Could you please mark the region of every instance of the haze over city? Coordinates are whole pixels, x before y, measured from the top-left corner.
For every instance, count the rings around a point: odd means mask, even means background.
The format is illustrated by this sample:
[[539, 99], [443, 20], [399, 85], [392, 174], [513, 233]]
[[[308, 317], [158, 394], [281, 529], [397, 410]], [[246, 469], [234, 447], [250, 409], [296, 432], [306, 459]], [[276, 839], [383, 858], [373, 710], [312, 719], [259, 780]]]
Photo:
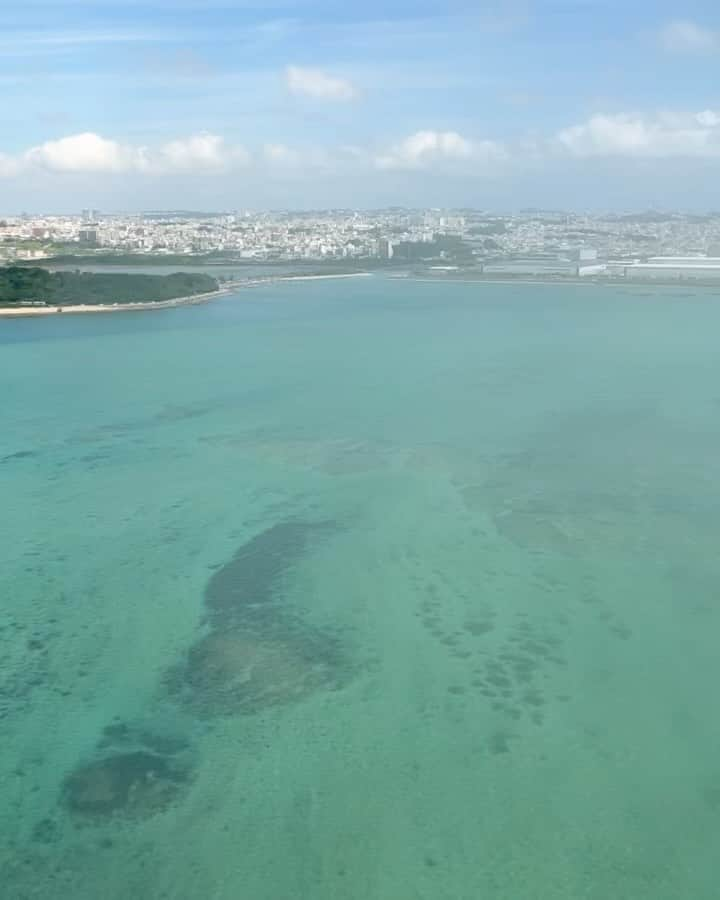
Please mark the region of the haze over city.
[[4, 126], [0, 140], [0, 214], [76, 211], [89, 203], [107, 210], [368, 207], [391, 205], [493, 208], [510, 211], [529, 206], [590, 210], [657, 208], [711, 209], [720, 205], [720, 100], [716, 90], [720, 43], [720, 17], [713, 3], [622, 3], [536, 2], [498, 4], [406, 2], [344, 5], [287, 0], [236, 3], [152, 0], [148, 3], [30, 0], [0, 10], [0, 69]]

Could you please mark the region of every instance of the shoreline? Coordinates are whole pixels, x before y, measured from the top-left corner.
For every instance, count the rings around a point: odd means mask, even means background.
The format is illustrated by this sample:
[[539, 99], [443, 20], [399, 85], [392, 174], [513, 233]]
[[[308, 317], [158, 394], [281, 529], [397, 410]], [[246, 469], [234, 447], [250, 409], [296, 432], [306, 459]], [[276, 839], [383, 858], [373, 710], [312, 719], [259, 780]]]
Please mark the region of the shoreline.
[[0, 317], [14, 318], [68, 314], [103, 313], [167, 309], [181, 306], [196, 305], [207, 302], [227, 291], [220, 290], [208, 293], [192, 295], [160, 301], [146, 301], [134, 303], [98, 304], [76, 304], [61, 306], [27, 307], [0, 307]]
[[715, 289], [720, 288], [720, 279], [717, 285], [708, 281], [702, 282], [655, 281], [613, 280], [598, 280], [591, 278], [565, 278], [561, 279], [545, 278], [508, 277], [486, 278], [459, 278], [436, 276], [430, 277], [397, 275], [388, 277], [396, 280], [447, 285], [452, 283], [463, 284], [561, 286], [583, 286], [601, 288], [618, 288], [637, 289], [646, 291], [656, 288], [681, 288], [686, 291], [700, 289]]
[[42, 317], [52, 315], [149, 311], [175, 308], [184, 306], [199, 305], [236, 292], [241, 289], [255, 287], [280, 281], [298, 281], [348, 278], [373, 275], [371, 272], [305, 275], [269, 276], [237, 282], [228, 283], [216, 291], [159, 301], [146, 301], [134, 303], [114, 304], [75, 304], [62, 306], [24, 307], [0, 307], [0, 318]]
[[[79, 303], [66, 306], [44, 306], [0, 307], [0, 320], [62, 315], [82, 315], [86, 313], [148, 312], [185, 306], [198, 306], [228, 296], [244, 289], [255, 288], [284, 281], [321, 281], [340, 278], [366, 278], [377, 276], [377, 272], [340, 272], [335, 273], [308, 275], [263, 275], [238, 281], [226, 282], [216, 291], [173, 298], [172, 300], [149, 300], [136, 303]], [[714, 288], [711, 284], [677, 284], [673, 282], [647, 283], [616, 281], [604, 282], [581, 278], [568, 279], [518, 278], [446, 278], [439, 276], [389, 275], [390, 280], [405, 281], [441, 285], [455, 284], [520, 285], [518, 284], [575, 287], [621, 287], [644, 290], [662, 287], [682, 287], [686, 290]]]
[[300, 275], [276, 275], [262, 276], [261, 280], [275, 281], [279, 280], [288, 281], [315, 280], [338, 279], [361, 277], [371, 277], [376, 273], [368, 271], [361, 271], [359, 272], [318, 274]]
[[[234, 282], [226, 282], [216, 291], [175, 298], [170, 300], [107, 304], [75, 304], [63, 306], [28, 307], [0, 307], [0, 319], [8, 319], [68, 314], [72, 315], [100, 313], [153, 311], [203, 304], [243, 290], [286, 281], [290, 282], [341, 279], [377, 276], [377, 272], [362, 271], [346, 273], [273, 275], [265, 275]], [[464, 279], [435, 276], [427, 277], [408, 275], [390, 275], [392, 280], [441, 285], [455, 284], [496, 285], [579, 286], [599, 288], [608, 287], [646, 290], [659, 287], [682, 287], [686, 289], [707, 289], [715, 286], [706, 284], [679, 284], [664, 282], [659, 284], [616, 281], [603, 282], [587, 279], [553, 279], [509, 277]]]
[[135, 312], [148, 312], [160, 309], [174, 309], [180, 306], [198, 306], [202, 303], [209, 303], [213, 300], [233, 294], [243, 288], [259, 287], [264, 284], [272, 284], [279, 281], [318, 281], [330, 278], [354, 278], [373, 275], [373, 272], [343, 272], [338, 274], [318, 275], [270, 275], [241, 281], [229, 282], [216, 291], [211, 291], [205, 294], [191, 294], [186, 297], [176, 297], [171, 300], [148, 300], [141, 303], [78, 303], [66, 306], [22, 306], [15, 309], [8, 306], [0, 307], [0, 318], [18, 319], [36, 316], [79, 315], [87, 313]]
[[586, 281], [581, 279], [572, 281], [568, 280], [560, 281], [536, 279], [499, 278], [489, 279], [470, 279], [431, 277], [398, 276], [397, 280], [448, 285], [452, 283], [464, 284], [515, 285], [519, 284], [540, 285], [560, 285], [575, 286], [579, 284], [601, 286], [599, 282]]

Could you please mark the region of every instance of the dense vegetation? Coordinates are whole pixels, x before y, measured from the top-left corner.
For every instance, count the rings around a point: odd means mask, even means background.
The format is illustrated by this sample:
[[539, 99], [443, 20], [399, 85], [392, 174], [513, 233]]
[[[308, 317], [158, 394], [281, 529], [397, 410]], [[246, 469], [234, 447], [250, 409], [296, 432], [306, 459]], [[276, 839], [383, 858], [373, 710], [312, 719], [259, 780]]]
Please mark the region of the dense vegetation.
[[473, 262], [472, 248], [459, 237], [450, 235], [438, 235], [434, 236], [433, 242], [417, 241], [402, 241], [394, 246], [394, 261], [416, 262], [424, 260], [442, 259], [454, 262]]
[[197, 273], [178, 273], [166, 276], [135, 274], [100, 274], [84, 272], [51, 272], [41, 268], [11, 266], [6, 268], [0, 267], [0, 304], [8, 305], [31, 302], [42, 302], [55, 306], [78, 304], [101, 304], [164, 301], [218, 290], [217, 281], [208, 275]]

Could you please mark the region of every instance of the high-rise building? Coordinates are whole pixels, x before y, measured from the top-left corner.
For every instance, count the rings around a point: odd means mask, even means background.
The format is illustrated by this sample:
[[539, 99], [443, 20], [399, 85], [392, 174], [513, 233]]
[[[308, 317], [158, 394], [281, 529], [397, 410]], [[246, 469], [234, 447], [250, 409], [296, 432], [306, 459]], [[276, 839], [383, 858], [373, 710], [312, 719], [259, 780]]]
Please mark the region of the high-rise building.
[[383, 259], [389, 259], [393, 258], [394, 250], [392, 242], [386, 239], [381, 239], [378, 243], [378, 256]]
[[99, 242], [99, 237], [97, 229], [93, 228], [84, 228], [79, 231], [79, 239], [80, 243], [90, 246], [98, 246]]

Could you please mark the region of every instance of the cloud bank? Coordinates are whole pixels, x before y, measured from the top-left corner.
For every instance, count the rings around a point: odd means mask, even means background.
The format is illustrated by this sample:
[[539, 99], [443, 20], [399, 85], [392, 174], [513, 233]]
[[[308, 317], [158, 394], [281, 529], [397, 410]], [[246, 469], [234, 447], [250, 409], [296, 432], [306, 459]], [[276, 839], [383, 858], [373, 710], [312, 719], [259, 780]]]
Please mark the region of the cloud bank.
[[720, 157], [720, 113], [710, 110], [706, 110], [696, 113], [663, 113], [653, 116], [635, 114], [595, 115], [583, 123], [561, 130], [556, 139], [559, 149], [577, 157], [617, 157], [659, 159], [667, 158]]
[[309, 172], [350, 175], [360, 173], [389, 177], [398, 172], [462, 174], [473, 176], [514, 173], [524, 167], [565, 160], [647, 160], [696, 159], [720, 160], [720, 111], [708, 109], [697, 112], [623, 113], [599, 113], [548, 136], [510, 142], [466, 135], [450, 130], [421, 129], [406, 136], [374, 146], [295, 146], [279, 142], [265, 142], [252, 151], [215, 133], [201, 132], [153, 146], [126, 142], [91, 132], [63, 136], [12, 155], [0, 149], [0, 178], [25, 178], [37, 172], [56, 176], [89, 175], [164, 177], [182, 174], [193, 177], [228, 176], [250, 171], [297, 173]]
[[42, 143], [14, 157], [0, 153], [0, 175], [12, 176], [35, 170], [68, 174], [106, 174], [111, 175], [130, 174], [169, 175], [181, 173], [202, 174], [219, 174], [247, 164], [251, 158], [243, 146], [227, 144], [219, 135], [202, 133], [165, 143], [156, 148], [126, 144], [89, 131]]
[[409, 136], [392, 147], [389, 152], [376, 156], [376, 164], [379, 169], [423, 169], [444, 163], [461, 161], [481, 164], [500, 161], [505, 155], [503, 148], [499, 143], [487, 140], [474, 142], [453, 131], [421, 130]]

